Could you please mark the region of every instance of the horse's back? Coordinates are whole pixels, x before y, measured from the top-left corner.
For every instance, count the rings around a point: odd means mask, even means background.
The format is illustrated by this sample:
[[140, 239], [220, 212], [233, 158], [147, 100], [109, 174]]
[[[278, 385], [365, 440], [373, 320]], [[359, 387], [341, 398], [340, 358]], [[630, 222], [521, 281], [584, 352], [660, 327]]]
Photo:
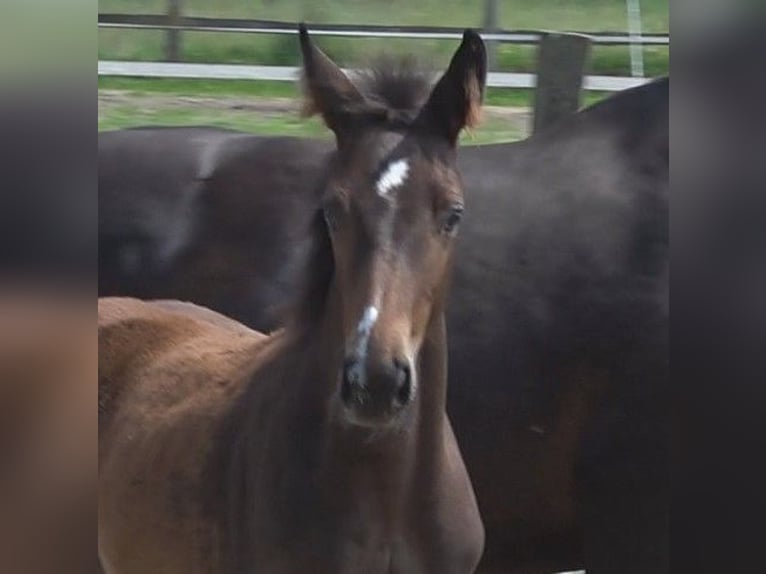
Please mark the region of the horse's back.
[[101, 424], [107, 427], [115, 411], [119, 409], [119, 398], [126, 389], [141, 386], [151, 395], [154, 391], [146, 387], [164, 388], [163, 397], [172, 400], [181, 400], [191, 391], [204, 394], [206, 387], [214, 387], [213, 380], [223, 384], [236, 376], [236, 368], [249, 361], [251, 350], [261, 345], [267, 337], [209, 309], [178, 301], [146, 302], [129, 298], [101, 298], [99, 302], [98, 322], [99, 338], [99, 411]]
[[[127, 571], [154, 571], [156, 564], [163, 564], [169, 572], [209, 572], [215, 528], [203, 507], [207, 461], [215, 442], [221, 420], [252, 375], [264, 345], [271, 339], [207, 309], [179, 302], [145, 302], [134, 299], [110, 298], [99, 300], [99, 371], [100, 555], [108, 569], [110, 564], [128, 565]], [[193, 549], [183, 545], [190, 540], [195, 541]]]
[[257, 332], [241, 323], [222, 314], [201, 306], [189, 302], [173, 300], [156, 300], [152, 303], [157, 307], [166, 310], [180, 313], [185, 315], [211, 324], [236, 333], [249, 334], [258, 336]]
[[[113, 328], [131, 321], [145, 322], [147, 330], [153, 327], [161, 327], [171, 330], [178, 324], [194, 324], [198, 327], [213, 326], [229, 331], [259, 337], [263, 335], [249, 328], [235, 320], [207, 308], [186, 301], [166, 300], [145, 301], [128, 297], [107, 297], [99, 299], [98, 304], [99, 332]], [[189, 328], [190, 334], [194, 330]]]

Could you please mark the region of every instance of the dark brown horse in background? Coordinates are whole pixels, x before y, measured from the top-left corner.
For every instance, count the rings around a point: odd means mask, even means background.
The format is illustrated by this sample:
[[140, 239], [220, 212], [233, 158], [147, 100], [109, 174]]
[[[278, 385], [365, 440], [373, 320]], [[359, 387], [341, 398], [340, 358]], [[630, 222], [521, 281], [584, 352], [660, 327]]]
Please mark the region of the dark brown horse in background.
[[[313, 211], [321, 202], [317, 181], [333, 147], [331, 143], [293, 138], [261, 138], [222, 129], [183, 129], [133, 130], [100, 135], [99, 147], [99, 295], [129, 295], [141, 298], [174, 298], [206, 305], [264, 332], [277, 327], [286, 300], [292, 300], [312, 245]], [[213, 194], [210, 184], [214, 178], [222, 184]], [[254, 185], [264, 192], [254, 192]]]
[[[488, 536], [482, 570], [536, 572], [587, 566], [591, 572], [662, 572], [668, 569], [666, 476], [665, 393], [667, 389], [668, 79], [620, 93], [585, 110], [550, 131], [521, 142], [462, 148], [457, 161], [471, 200], [455, 258], [454, 301], [448, 308], [450, 377], [448, 408], [473, 482]], [[207, 305], [263, 330], [279, 325], [278, 310], [293, 299], [313, 241], [310, 212], [321, 199], [306, 183], [316, 180], [330, 146], [324, 142], [286, 138], [266, 138], [207, 128], [145, 129], [100, 134], [100, 293], [160, 298], [176, 297]]]
[[99, 555], [108, 574], [179, 573], [300, 573], [355, 574], [472, 573], [481, 557], [484, 534], [474, 495], [446, 413], [446, 339], [444, 308], [453, 241], [463, 210], [462, 184], [456, 169], [455, 147], [460, 131], [476, 119], [486, 77], [484, 46], [478, 34], [467, 32], [449, 67], [426, 101], [415, 101], [408, 112], [389, 106], [384, 91], [363, 94], [311, 43], [305, 28], [300, 31], [309, 101], [336, 135], [337, 147], [321, 180], [321, 209], [311, 205], [314, 233], [304, 284], [294, 318], [281, 332], [267, 337], [205, 309], [179, 303], [145, 303], [132, 299], [104, 299], [99, 306], [100, 500], [99, 509]]

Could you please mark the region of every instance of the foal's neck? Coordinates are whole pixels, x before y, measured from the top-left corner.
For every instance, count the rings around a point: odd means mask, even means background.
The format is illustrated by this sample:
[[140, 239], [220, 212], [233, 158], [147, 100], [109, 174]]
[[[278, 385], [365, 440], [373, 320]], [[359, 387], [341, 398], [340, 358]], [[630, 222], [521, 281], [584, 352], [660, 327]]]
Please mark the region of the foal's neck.
[[446, 413], [446, 336], [442, 308], [435, 308], [417, 361], [418, 391], [405, 425], [379, 433], [343, 426], [336, 416], [338, 373], [344, 357], [340, 307], [330, 294], [321, 320], [285, 341], [284, 354], [253, 380], [221, 426], [218, 454], [210, 459], [214, 485], [225, 490], [211, 492], [224, 534], [224, 552], [237, 566], [255, 563], [259, 552], [252, 540], [261, 540], [266, 547], [290, 546], [307, 535], [315, 543], [327, 535], [330, 541], [350, 535], [361, 536], [368, 544], [387, 543], [411, 507], [407, 502], [432, 486], [444, 468]]

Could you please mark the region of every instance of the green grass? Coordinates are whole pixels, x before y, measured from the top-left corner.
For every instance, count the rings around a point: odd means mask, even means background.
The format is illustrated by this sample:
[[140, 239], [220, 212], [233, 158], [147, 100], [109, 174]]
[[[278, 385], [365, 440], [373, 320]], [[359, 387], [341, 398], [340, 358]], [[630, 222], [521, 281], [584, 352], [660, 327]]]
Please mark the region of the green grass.
[[[317, 118], [303, 119], [296, 115], [286, 114], [271, 116], [238, 110], [161, 109], [152, 109], [138, 104], [118, 106], [103, 114], [99, 112], [99, 130], [108, 130], [131, 127], [152, 125], [175, 126], [217, 126], [265, 135], [288, 135], [293, 136], [330, 138], [330, 133]], [[485, 121], [482, 126], [463, 137], [463, 146], [506, 141], [514, 141], [524, 137], [525, 131], [506, 122], [496, 119], [491, 121]]]
[[303, 119], [295, 115], [286, 114], [274, 117], [241, 110], [210, 110], [186, 108], [173, 109], [149, 108], [138, 103], [133, 105], [117, 106], [105, 114], [99, 113], [99, 130], [104, 130], [151, 125], [176, 126], [217, 126], [266, 135], [289, 135], [307, 137], [328, 137], [328, 132], [317, 119]]
[[[173, 94], [183, 96], [228, 96], [281, 97], [296, 98], [300, 95], [297, 85], [287, 82], [252, 81], [242, 80], [206, 80], [163, 78], [136, 78], [103, 76], [98, 79], [98, 89], [123, 90], [139, 95], [156, 93]], [[522, 89], [488, 88], [485, 103], [492, 106], [531, 107], [533, 94], [531, 90]], [[582, 104], [589, 105], [602, 99], [608, 94], [600, 92], [586, 92]]]
[[[329, 2], [318, 0], [185, 0], [185, 13], [189, 15], [252, 18], [330, 23], [369, 23], [395, 25], [437, 25], [481, 27], [483, 18], [483, 0], [336, 0]], [[625, 0], [500, 0], [500, 25], [505, 28], [563, 30], [594, 32], [607, 30], [622, 31], [626, 29]], [[183, 35], [183, 56], [186, 61], [278, 65], [297, 65], [299, 58], [295, 36], [198, 32], [188, 32]], [[318, 41], [324, 50], [343, 65], [356, 65], [383, 51], [396, 54], [416, 51], [421, 58], [437, 67], [444, 65], [455, 46], [455, 41], [324, 37]], [[99, 59], [162, 60], [164, 33], [155, 31], [101, 29], [99, 33]], [[591, 72], [622, 74], [629, 72], [628, 47], [597, 47], [593, 50]], [[534, 47], [501, 45], [498, 56], [499, 69], [507, 71], [528, 71], [534, 69]], [[123, 13], [165, 13], [166, 0], [99, 0], [99, 11]], [[668, 28], [668, 0], [642, 0], [643, 27], [646, 32], [666, 32]], [[666, 73], [668, 66], [668, 49], [651, 47], [644, 50], [647, 72], [650, 76]]]
[[[298, 98], [297, 86], [289, 83], [271, 82], [225, 81], [101, 77], [98, 82], [99, 92], [116, 91], [124, 96], [126, 101], [99, 103], [99, 129], [104, 130], [146, 125], [211, 125], [270, 135], [292, 135], [310, 137], [328, 137], [328, 132], [317, 118], [301, 119], [296, 112], [263, 112], [239, 109], [226, 105], [230, 100], [239, 98], [246, 102], [255, 102], [263, 98]], [[490, 112], [480, 127], [463, 139], [466, 145], [493, 142], [518, 140], [526, 135], [526, 125]], [[487, 104], [494, 106], [528, 107], [532, 93], [527, 90], [490, 90], [487, 96]], [[190, 104], [184, 99], [189, 97], [218, 99], [224, 105], [216, 106], [199, 102]], [[590, 94], [586, 97], [589, 102], [600, 98], [602, 94]]]
[[[297, 86], [283, 82], [128, 78], [101, 77], [98, 81], [99, 91], [117, 91], [128, 96], [126, 104], [99, 105], [99, 129], [103, 130], [148, 125], [210, 125], [269, 135], [291, 135], [309, 137], [328, 137], [328, 132], [316, 118], [302, 119], [295, 112], [265, 113], [222, 106], [213, 108], [202, 105], [184, 105], [184, 98], [191, 96], [210, 98], [244, 98], [248, 101], [260, 98], [298, 98]], [[466, 135], [463, 140], [464, 145], [517, 140], [527, 135], [525, 126], [490, 111], [481, 125], [471, 134]], [[530, 107], [532, 91], [517, 89], [489, 89], [485, 102], [490, 106]], [[589, 92], [584, 95], [584, 105], [593, 104], [607, 95], [603, 93]], [[157, 105], [158, 97], [174, 105]]]
[[[114, 104], [103, 107], [99, 114], [99, 129], [107, 129], [150, 124], [175, 125], [215, 125], [266, 134], [289, 134], [305, 136], [326, 136], [327, 132], [316, 119], [302, 120], [294, 114], [267, 114], [222, 107], [171, 105], [148, 105], [152, 94], [217, 97], [298, 98], [297, 85], [290, 83], [274, 82], [117, 78], [99, 78], [99, 90], [121, 90], [136, 96], [123, 105]], [[464, 26], [481, 27], [483, 18], [483, 0], [335, 0], [329, 3], [318, 0], [185, 0], [185, 13], [189, 15], [268, 19], [314, 23], [356, 23]], [[626, 30], [625, 0], [501, 0], [500, 25], [505, 28], [591, 31]], [[186, 61], [278, 65], [298, 65], [299, 61], [296, 36], [241, 34], [190, 33], [183, 34], [183, 56]], [[321, 37], [317, 41], [328, 54], [343, 65], [358, 65], [380, 51], [396, 54], [415, 52], [426, 63], [437, 69], [444, 66], [455, 47], [455, 41]], [[99, 30], [99, 59], [164, 60], [164, 34], [157, 31]], [[596, 47], [592, 51], [588, 73], [624, 74], [629, 71], [629, 53], [627, 47]], [[465, 144], [513, 140], [524, 136], [525, 130], [517, 122], [489, 117]], [[536, 49], [531, 46], [500, 45], [498, 52], [498, 70], [534, 72]], [[164, 13], [167, 0], [99, 0], [99, 11], [118, 13]], [[642, 0], [644, 31], [663, 32], [668, 31], [668, 0]], [[532, 103], [532, 91], [517, 89], [488, 89], [486, 103], [491, 106], [529, 107]], [[667, 48], [644, 49], [646, 73], [653, 76], [667, 73], [669, 56]], [[583, 98], [586, 105], [602, 99], [605, 94], [589, 93]]]
[[261, 97], [299, 97], [299, 92], [297, 85], [287, 82], [281, 82], [238, 80], [216, 80], [161, 78], [141, 78], [100, 76], [98, 80], [98, 89], [124, 90], [137, 94], [164, 93], [183, 95], [243, 95]]
[[[210, 110], [186, 108], [175, 109], [149, 108], [138, 103], [130, 105], [117, 106], [105, 113], [99, 113], [99, 130], [108, 130], [131, 127], [152, 125], [175, 126], [217, 126], [265, 135], [282, 135], [330, 138], [330, 133], [317, 118], [303, 119], [294, 114], [282, 114], [274, 116], [239, 110]], [[497, 119], [490, 121], [486, 121], [477, 129], [463, 137], [462, 145], [470, 145], [517, 140], [524, 137], [525, 132], [509, 122]]]
[[[611, 75], [630, 75], [631, 68], [630, 59], [630, 50], [628, 46], [592, 46], [586, 72], [590, 74]], [[510, 45], [506, 44], [499, 47], [497, 57], [497, 66], [499, 71], [508, 71], [534, 73], [536, 69], [536, 47], [532, 46]], [[643, 49], [645, 75], [652, 77], [666, 75], [669, 70], [669, 48], [665, 46], [650, 46]]]
[[[480, 26], [483, 20], [484, 0], [419, 0], [415, 2], [406, 0], [184, 0], [185, 11], [188, 15], [267, 19], [324, 23], [411, 24], [427, 25], [436, 24], [451, 26]], [[500, 25], [505, 28], [525, 28], [593, 31], [626, 29], [625, 0], [500, 0], [499, 5]], [[128, 13], [165, 13], [167, 0], [98, 0], [99, 12]], [[641, 0], [642, 24], [646, 32], [666, 32], [668, 28], [668, 0]]]

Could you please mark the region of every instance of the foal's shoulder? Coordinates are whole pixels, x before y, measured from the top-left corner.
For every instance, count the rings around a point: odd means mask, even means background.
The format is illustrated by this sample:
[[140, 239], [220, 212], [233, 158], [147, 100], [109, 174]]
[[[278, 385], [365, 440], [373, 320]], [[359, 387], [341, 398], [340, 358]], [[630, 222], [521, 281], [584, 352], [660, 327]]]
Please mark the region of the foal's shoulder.
[[98, 302], [99, 374], [99, 410], [101, 424], [107, 424], [119, 407], [120, 399], [128, 389], [140, 389], [148, 405], [177, 404], [185, 400], [193, 401], [200, 396], [212, 396], [229, 388], [235, 390], [248, 374], [261, 355], [262, 350], [271, 339], [224, 316], [193, 304], [174, 301], [145, 301], [129, 298], [102, 298]]
[[192, 346], [198, 349], [215, 348], [237, 352], [246, 352], [262, 345], [268, 337], [214, 311], [188, 303], [177, 301], [146, 301], [130, 298], [101, 298], [98, 305], [99, 354], [105, 366], [117, 360], [129, 360], [134, 363], [140, 355], [145, 360], [155, 361], [161, 356], [172, 350]]

